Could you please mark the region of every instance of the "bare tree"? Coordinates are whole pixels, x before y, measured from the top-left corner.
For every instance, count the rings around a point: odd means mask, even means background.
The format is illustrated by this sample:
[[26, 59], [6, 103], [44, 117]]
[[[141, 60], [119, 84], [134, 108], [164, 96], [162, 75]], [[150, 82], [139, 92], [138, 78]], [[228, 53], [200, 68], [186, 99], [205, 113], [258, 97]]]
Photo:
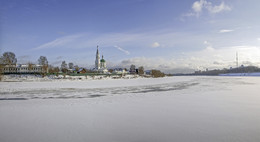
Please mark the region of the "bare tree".
[[3, 57], [0, 57], [0, 80], [1, 82], [3, 78], [4, 68], [3, 61]]
[[140, 75], [144, 75], [144, 67], [142, 66], [138, 68], [138, 74]]
[[16, 58], [14, 53], [12, 52], [5, 52], [3, 55], [1, 60], [3, 61], [0, 61], [4, 64], [10, 64], [8, 65], [12, 64], [16, 64], [17, 62], [17, 58]]
[[73, 69], [74, 65], [73, 63], [69, 63], [68, 66], [69, 64], [69, 69]]
[[76, 72], [80, 71], [79, 70], [79, 66], [77, 65], [74, 66]]
[[68, 69], [67, 65], [65, 61], [62, 61], [61, 67], [61, 71], [64, 73], [67, 73]]
[[1, 55], [0, 60], [0, 64], [4, 64], [3, 61], [3, 57]]
[[131, 65], [130, 68], [130, 70], [129, 70], [131, 74], [135, 74], [136, 73], [136, 69], [135, 65]]
[[39, 65], [48, 65], [48, 61], [46, 57], [44, 56], [40, 56], [39, 60], [38, 58]]
[[59, 67], [49, 66], [49, 73], [54, 74], [56, 74], [57, 77], [59, 72]]
[[166, 75], [159, 70], [151, 70], [151, 74], [154, 78], [163, 77]]
[[39, 65], [42, 65], [42, 75], [43, 77], [47, 74], [45, 73], [48, 73], [48, 61], [46, 57], [44, 56], [40, 56], [38, 60]]
[[30, 74], [33, 68], [33, 64], [30, 62], [29, 61], [28, 66], [28, 67]]
[[54, 74], [55, 73], [54, 70], [54, 66], [50, 65], [49, 64], [48, 70], [49, 68], [49, 73]]
[[52, 70], [54, 70], [54, 72], [56, 75], [57, 77], [59, 75], [59, 71], [60, 71], [59, 67], [56, 67]]
[[4, 70], [3, 72], [4, 68], [4, 65], [0, 63], [0, 81], [2, 81], [3, 77], [3, 76]]

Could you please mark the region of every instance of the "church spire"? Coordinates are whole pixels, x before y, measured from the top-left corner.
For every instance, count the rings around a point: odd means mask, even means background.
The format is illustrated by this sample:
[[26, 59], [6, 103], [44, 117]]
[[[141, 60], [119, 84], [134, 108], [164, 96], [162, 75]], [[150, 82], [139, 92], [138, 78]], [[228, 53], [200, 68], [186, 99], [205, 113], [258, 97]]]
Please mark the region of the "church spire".
[[98, 48], [98, 44], [97, 46], [96, 59], [95, 63], [95, 67], [96, 69], [100, 69], [100, 57]]
[[98, 45], [97, 46], [97, 53], [95, 54], [99, 54]]

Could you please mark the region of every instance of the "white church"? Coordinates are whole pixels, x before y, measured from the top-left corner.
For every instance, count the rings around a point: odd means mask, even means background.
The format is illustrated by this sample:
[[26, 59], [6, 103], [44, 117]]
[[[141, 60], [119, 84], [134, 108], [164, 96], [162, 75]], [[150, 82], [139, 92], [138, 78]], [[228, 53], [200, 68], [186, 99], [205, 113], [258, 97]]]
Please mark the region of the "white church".
[[108, 71], [106, 67], [106, 62], [104, 58], [103, 59], [103, 55], [102, 54], [102, 59], [100, 59], [100, 53], [99, 55], [98, 45], [97, 47], [96, 58], [95, 63], [95, 67], [94, 71], [96, 71], [100, 73], [107, 73]]

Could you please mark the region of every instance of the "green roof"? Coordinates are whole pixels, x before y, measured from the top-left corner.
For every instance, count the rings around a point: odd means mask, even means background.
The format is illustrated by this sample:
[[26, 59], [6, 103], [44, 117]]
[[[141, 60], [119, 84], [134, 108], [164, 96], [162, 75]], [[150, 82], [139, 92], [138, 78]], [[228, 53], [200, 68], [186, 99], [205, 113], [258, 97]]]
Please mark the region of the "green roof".
[[105, 60], [103, 59], [101, 59], [100, 62], [105, 62]]

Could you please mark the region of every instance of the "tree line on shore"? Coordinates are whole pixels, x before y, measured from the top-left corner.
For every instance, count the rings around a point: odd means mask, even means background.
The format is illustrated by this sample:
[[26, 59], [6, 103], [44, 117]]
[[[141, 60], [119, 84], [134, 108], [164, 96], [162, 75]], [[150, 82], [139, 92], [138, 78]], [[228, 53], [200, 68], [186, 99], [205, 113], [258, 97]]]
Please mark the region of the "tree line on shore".
[[221, 74], [236, 73], [247, 73], [260, 72], [260, 68], [259, 68], [255, 66], [243, 66], [242, 64], [242, 66], [235, 68], [226, 69], [228, 68], [221, 69], [217, 69], [204, 71], [197, 71], [193, 74], [196, 75], [217, 75]]
[[221, 74], [238, 73], [249, 73], [260, 72], [260, 68], [259, 68], [255, 66], [242, 66], [244, 65], [241, 66], [236, 68], [232, 68], [228, 69], [227, 68], [219, 69], [210, 70], [200, 71], [196, 71], [193, 73], [183, 74], [181, 73], [177, 74], [173, 74], [174, 76], [178, 76], [195, 75], [201, 75], [216, 76]]

